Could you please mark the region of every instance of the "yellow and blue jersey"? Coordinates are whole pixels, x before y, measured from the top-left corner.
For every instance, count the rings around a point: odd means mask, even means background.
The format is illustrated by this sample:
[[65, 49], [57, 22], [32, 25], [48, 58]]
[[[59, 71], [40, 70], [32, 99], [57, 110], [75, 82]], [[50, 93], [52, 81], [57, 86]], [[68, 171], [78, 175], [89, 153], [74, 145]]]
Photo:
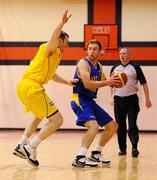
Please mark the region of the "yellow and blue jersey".
[[[76, 82], [76, 86], [73, 89], [73, 93], [76, 94], [82, 95], [88, 98], [92, 99], [97, 97], [97, 93], [98, 89], [97, 89], [94, 91], [90, 90], [85, 88], [83, 83], [78, 74], [77, 67], [74, 75], [74, 79], [78, 79], [79, 80], [77, 84]], [[90, 79], [93, 80], [100, 81], [101, 79], [101, 73], [102, 75], [101, 71], [99, 63], [98, 63], [95, 65], [90, 61], [86, 58], [83, 59], [88, 63], [90, 72]]]
[[[98, 89], [92, 91], [84, 87], [84, 85], [80, 77], [79, 78], [77, 67], [74, 76], [75, 79], [79, 79], [78, 83], [76, 83], [76, 85], [73, 89], [73, 95], [71, 101], [71, 107], [73, 111], [76, 115], [77, 116], [76, 125], [81, 126], [85, 126], [85, 123], [88, 121], [97, 121], [98, 124], [102, 127], [104, 126], [111, 121], [112, 121], [113, 118], [94, 101], [94, 98], [96, 98]], [[90, 78], [91, 80], [100, 81], [101, 79], [102, 74], [101, 69], [99, 62], [95, 65], [90, 61], [86, 58], [83, 59], [89, 64]]]

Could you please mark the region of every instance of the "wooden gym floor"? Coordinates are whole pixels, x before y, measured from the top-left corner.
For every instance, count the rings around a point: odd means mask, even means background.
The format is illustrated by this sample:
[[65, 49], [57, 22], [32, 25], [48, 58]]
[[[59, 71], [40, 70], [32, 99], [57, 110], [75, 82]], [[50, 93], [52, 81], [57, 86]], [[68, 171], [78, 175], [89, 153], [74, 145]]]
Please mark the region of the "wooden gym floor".
[[[118, 155], [118, 150], [116, 134], [106, 146], [103, 151], [104, 157], [112, 160], [110, 166], [93, 168], [75, 168], [71, 166], [72, 161], [74, 157], [79, 150], [81, 142], [81, 138], [84, 132], [82, 131], [64, 131], [60, 130], [43, 142], [42, 142], [38, 148], [38, 159], [40, 162], [39, 168], [35, 168], [30, 165], [27, 161], [14, 156], [12, 153], [13, 150], [17, 144], [20, 137], [23, 131], [0, 131], [0, 180], [157, 180], [157, 134], [149, 133], [140, 133], [140, 139], [139, 146], [140, 154], [138, 158], [132, 158], [131, 153], [131, 147], [128, 139], [128, 151], [126, 156], [120, 157]], [[97, 136], [90, 150], [95, 146], [98, 137]]]

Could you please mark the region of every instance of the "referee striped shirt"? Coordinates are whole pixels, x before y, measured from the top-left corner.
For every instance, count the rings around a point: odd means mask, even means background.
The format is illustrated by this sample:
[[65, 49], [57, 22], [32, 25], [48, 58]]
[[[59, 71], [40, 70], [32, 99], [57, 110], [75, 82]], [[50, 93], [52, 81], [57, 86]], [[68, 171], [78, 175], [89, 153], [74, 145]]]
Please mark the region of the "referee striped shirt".
[[141, 85], [147, 83], [146, 80], [146, 79], [142, 70], [139, 65], [130, 61], [127, 65], [124, 66], [120, 61], [120, 63], [113, 66], [111, 70], [110, 74], [114, 71], [120, 70], [125, 72], [127, 74], [128, 80], [125, 86], [121, 88], [113, 88], [113, 96], [127, 97], [128, 96], [132, 95], [137, 94], [138, 88], [138, 81], [139, 81]]

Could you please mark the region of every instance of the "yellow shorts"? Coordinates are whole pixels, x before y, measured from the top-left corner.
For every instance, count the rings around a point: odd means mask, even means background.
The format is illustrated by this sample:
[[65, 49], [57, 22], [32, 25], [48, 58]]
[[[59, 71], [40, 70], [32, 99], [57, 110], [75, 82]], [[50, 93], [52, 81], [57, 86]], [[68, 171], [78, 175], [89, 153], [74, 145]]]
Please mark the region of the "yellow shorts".
[[20, 98], [25, 107], [24, 111], [27, 112], [31, 111], [37, 118], [42, 119], [45, 117], [49, 117], [58, 111], [58, 109], [54, 104], [52, 100], [48, 97], [43, 86], [39, 83], [29, 79], [22, 79], [18, 84], [16, 89], [18, 97]]

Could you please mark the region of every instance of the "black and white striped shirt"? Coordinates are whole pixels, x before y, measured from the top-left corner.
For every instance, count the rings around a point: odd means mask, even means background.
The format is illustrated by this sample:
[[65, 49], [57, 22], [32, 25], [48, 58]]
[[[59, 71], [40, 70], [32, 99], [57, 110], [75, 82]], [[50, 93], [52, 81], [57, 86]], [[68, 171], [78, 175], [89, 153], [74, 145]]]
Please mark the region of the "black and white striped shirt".
[[120, 63], [113, 66], [111, 70], [111, 73], [116, 70], [120, 70], [124, 71], [127, 75], [128, 79], [127, 83], [124, 87], [120, 88], [114, 88], [113, 92], [113, 96], [117, 96], [124, 97], [129, 96], [135, 94], [137, 94], [138, 88], [138, 81], [139, 81], [141, 85], [147, 83], [146, 80], [146, 79], [142, 70], [139, 65], [130, 61], [125, 67], [124, 65]]

